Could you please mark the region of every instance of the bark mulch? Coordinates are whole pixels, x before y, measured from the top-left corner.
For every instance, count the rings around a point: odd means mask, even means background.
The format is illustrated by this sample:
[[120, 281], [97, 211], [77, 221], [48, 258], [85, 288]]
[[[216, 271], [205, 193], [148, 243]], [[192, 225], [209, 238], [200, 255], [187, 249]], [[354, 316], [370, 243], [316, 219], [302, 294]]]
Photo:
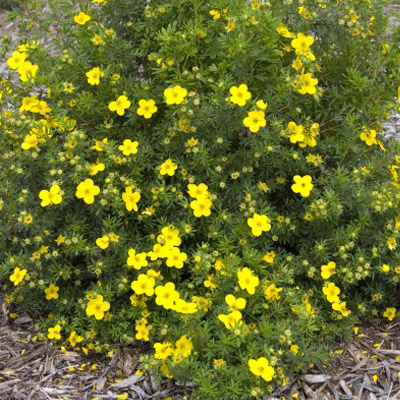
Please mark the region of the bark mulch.
[[[187, 389], [172, 380], [166, 380], [158, 385], [151, 376], [136, 374], [138, 362], [138, 350], [132, 347], [118, 347], [112, 358], [92, 354], [87, 356], [81, 353], [67, 350], [50, 342], [36, 342], [32, 319], [28, 316], [22, 316], [15, 319], [9, 318], [9, 311], [3, 302], [0, 314], [0, 400], [90, 400], [94, 398], [101, 400], [125, 398], [129, 400], [174, 400], [191, 399]], [[312, 400], [400, 400], [400, 323], [378, 321], [374, 324], [359, 327], [350, 343], [342, 343], [333, 351], [334, 357], [328, 366], [316, 366], [306, 374], [297, 377], [287, 386], [278, 390], [272, 396], [266, 396], [261, 400], [287, 400], [291, 399]]]
[[316, 366], [308, 373], [296, 378], [286, 387], [279, 390], [271, 396], [267, 396], [263, 400], [299, 399], [328, 400], [393, 400], [400, 399], [400, 323], [394, 321], [389, 323], [380, 321], [356, 328], [353, 340], [349, 343], [340, 344], [333, 353], [335, 355], [328, 366]]
[[166, 380], [158, 385], [151, 376], [136, 373], [138, 361], [138, 350], [131, 347], [117, 348], [112, 358], [96, 355], [86, 355], [68, 350], [50, 342], [38, 342], [34, 340], [35, 333], [32, 319], [28, 316], [22, 316], [15, 319], [8, 318], [8, 312], [3, 302], [0, 314], [0, 400], [90, 400], [94, 398], [101, 400], [125, 398], [129, 400], [163, 400], [168, 398], [179, 400], [183, 399], [184, 388], [180, 387], [172, 380]]

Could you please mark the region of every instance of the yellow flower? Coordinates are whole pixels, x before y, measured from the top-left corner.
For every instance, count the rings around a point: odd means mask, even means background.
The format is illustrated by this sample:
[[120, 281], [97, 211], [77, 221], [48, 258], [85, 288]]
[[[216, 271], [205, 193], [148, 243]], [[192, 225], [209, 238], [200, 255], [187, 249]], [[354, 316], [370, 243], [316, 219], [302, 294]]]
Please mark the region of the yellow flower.
[[207, 275], [207, 279], [203, 282], [204, 286], [211, 289], [212, 290], [216, 289], [218, 287], [218, 283], [215, 279], [215, 275], [213, 274], [209, 275]]
[[338, 295], [340, 294], [340, 288], [339, 288], [334, 284], [336, 283], [329, 282], [331, 283], [327, 283], [323, 288], [323, 292], [326, 296], [328, 301], [332, 303], [339, 303], [339, 299]]
[[280, 298], [280, 292], [284, 289], [276, 287], [274, 283], [270, 284], [264, 289], [264, 295], [266, 299], [266, 300], [270, 301], [279, 300]]
[[29, 111], [30, 111], [33, 113], [38, 113], [44, 116], [51, 111], [51, 108], [48, 107], [46, 101], [42, 100], [41, 100], [37, 102], [33, 105]]
[[267, 192], [269, 189], [268, 184], [265, 182], [261, 182], [261, 180], [258, 184], [259, 187], [262, 191]]
[[155, 101], [151, 99], [149, 100], [148, 100], [143, 99], [139, 100], [139, 107], [137, 110], [137, 115], [142, 116], [146, 119], [150, 119], [155, 112], [157, 112], [158, 109], [155, 104]]
[[89, 175], [94, 176], [95, 174], [96, 176], [98, 172], [104, 171], [105, 167], [105, 165], [104, 164], [100, 162], [96, 162], [96, 163], [90, 165], [90, 170]]
[[[319, 124], [314, 123], [310, 128], [309, 131], [304, 133], [304, 140], [298, 144], [300, 145], [299, 146], [303, 148], [307, 146], [311, 147], [315, 147], [317, 144], [315, 138], [319, 133]], [[319, 158], [321, 157], [319, 156], [315, 156]]]
[[203, 217], [201, 216], [207, 217], [211, 215], [211, 212], [212, 202], [210, 198], [206, 196], [204, 196], [192, 201], [191, 200], [190, 207], [192, 208], [194, 216], [197, 218]]
[[248, 364], [251, 372], [256, 376], [260, 376], [266, 381], [271, 381], [275, 373], [274, 368], [270, 366], [268, 361], [265, 357], [261, 357], [256, 360], [254, 359], [249, 359]]
[[138, 295], [140, 295], [144, 294], [148, 296], [152, 296], [154, 293], [155, 279], [147, 276], [146, 274], [140, 274], [137, 280], [133, 281], [131, 284], [131, 289]]
[[74, 21], [78, 24], [83, 25], [87, 23], [91, 18], [90, 16], [83, 12], [78, 13], [80, 14], [74, 16]]
[[336, 267], [336, 263], [334, 262], [330, 262], [326, 265], [322, 265], [321, 268], [321, 274], [322, 278], [326, 280], [330, 278], [335, 272]]
[[113, 233], [110, 233], [108, 236], [110, 240], [110, 242], [118, 242], [119, 240], [119, 236]]
[[139, 143], [136, 141], [132, 142], [130, 139], [125, 139], [123, 142], [123, 144], [118, 146], [118, 148], [125, 156], [129, 156], [132, 154], [137, 154], [138, 150], [137, 148], [138, 148]]
[[176, 354], [177, 354], [185, 358], [189, 357], [191, 353], [193, 346], [191, 339], [187, 338], [187, 335], [183, 335], [175, 344], [176, 349], [175, 350]]
[[[165, 361], [162, 361], [161, 367], [160, 368], [160, 372], [166, 376], [168, 378], [173, 378], [173, 376]], [[173, 400], [171, 396], [168, 396], [170, 397], [163, 399], [166, 400]]]
[[290, 347], [289, 351], [294, 355], [297, 355], [299, 351], [299, 346], [296, 344], [292, 344]]
[[138, 208], [137, 204], [139, 201], [141, 197], [141, 195], [139, 191], [132, 192], [133, 188], [132, 186], [125, 187], [125, 191], [122, 195], [122, 200], [124, 201], [127, 211], [131, 211], [133, 210], [137, 212]]
[[373, 145], [378, 144], [376, 137], [376, 133], [377, 134], [375, 130], [371, 130], [368, 132], [369, 131], [365, 129], [360, 135], [360, 139], [365, 142], [368, 146], [372, 146]]
[[103, 149], [106, 144], [108, 144], [108, 140], [107, 138], [103, 138], [101, 141], [95, 140], [95, 145], [94, 145], [90, 148], [92, 149], [100, 152], [103, 151], [105, 150]]
[[192, 314], [196, 312], [197, 312], [197, 304], [193, 302], [186, 302], [185, 300], [181, 299], [177, 299], [176, 298], [175, 303], [172, 307], [173, 310], [179, 312], [183, 314]]
[[212, 304], [212, 300], [211, 299], [199, 296], [192, 296], [192, 301], [197, 304], [198, 309], [205, 310], [203, 311], [208, 311], [210, 308]]
[[257, 105], [258, 110], [265, 111], [267, 109], [268, 105], [268, 104], [261, 99], [256, 102], [256, 107]]
[[168, 66], [172, 66], [174, 63], [175, 62], [171, 59], [169, 58], [161, 59], [163, 58], [158, 58], [156, 61], [156, 63], [162, 67], [164, 69], [168, 67]]
[[99, 85], [100, 83], [101, 71], [97, 66], [86, 73], [87, 79], [88, 77], [87, 82], [91, 85]]
[[136, 250], [132, 248], [128, 250], [128, 254], [127, 265], [130, 266], [134, 267], [135, 269], [139, 270], [143, 267], [149, 266], [148, 265], [148, 261], [146, 259], [147, 255], [148, 254], [144, 252], [140, 253], [136, 253]]
[[59, 340], [61, 339], [60, 330], [61, 332], [61, 327], [60, 325], [56, 325], [53, 327], [48, 328], [48, 338], [51, 339], [55, 340]]
[[389, 265], [385, 264], [384, 263], [381, 267], [381, 271], [385, 273], [388, 273], [390, 271], [391, 267]]
[[221, 18], [221, 13], [219, 11], [215, 10], [210, 10], [209, 13], [213, 18], [215, 20], [217, 20]]
[[73, 348], [74, 347], [79, 343], [80, 343], [85, 339], [82, 336], [78, 335], [77, 335], [76, 331], [72, 331], [68, 339], [68, 340]]
[[75, 86], [72, 84], [74, 83], [66, 82], [62, 85], [64, 86], [63, 91], [69, 93], [73, 93], [74, 89], [75, 91]]
[[248, 90], [248, 88], [246, 84], [242, 84], [238, 86], [239, 87], [234, 86], [230, 88], [230, 95], [231, 93], [230, 101], [235, 104], [236, 104], [242, 107], [245, 106], [246, 102], [251, 98], [251, 94]]
[[260, 215], [256, 213], [254, 213], [252, 218], [248, 218], [247, 221], [248, 226], [252, 229], [252, 234], [255, 236], [261, 236], [262, 233], [270, 231], [271, 229], [270, 219], [265, 215]]
[[173, 346], [173, 344], [169, 342], [165, 342], [161, 343], [155, 343], [153, 347], [154, 347], [155, 351], [154, 358], [162, 360], [166, 360], [168, 357], [172, 355], [174, 351]]
[[[181, 244], [181, 240], [179, 236], [179, 230], [177, 229], [172, 229], [169, 227], [164, 227], [161, 232], [162, 234], [157, 237], [157, 241], [165, 245], [165, 248], [172, 248]], [[163, 257], [167, 257], [167, 254], [164, 254]]]
[[21, 81], [26, 82], [30, 78], [34, 78], [36, 75], [37, 71], [39, 68], [39, 66], [33, 64], [29, 61], [27, 61], [18, 67], [18, 72], [20, 76]]
[[122, 116], [125, 114], [125, 110], [131, 106], [131, 103], [125, 95], [122, 95], [118, 97], [116, 101], [113, 101], [109, 103], [109, 110], [113, 112], [117, 112], [118, 116]]
[[49, 287], [44, 290], [46, 295], [46, 299], [49, 300], [54, 299], [58, 299], [59, 297], [58, 290], [59, 292], [59, 287], [55, 286], [53, 283], [49, 285]]
[[90, 40], [97, 46], [98, 46], [102, 44], [103, 43], [103, 39], [100, 35], [96, 34], [95, 34], [93, 38]]
[[179, 85], [173, 86], [175, 87], [165, 89], [164, 91], [164, 95], [166, 100], [167, 105], [177, 104], [181, 104], [184, 100], [188, 93], [186, 89], [183, 88]]
[[106, 301], [104, 301], [104, 299], [102, 295], [97, 295], [95, 299], [90, 300], [87, 305], [86, 312], [87, 316], [93, 316], [98, 320], [100, 320], [104, 318], [104, 313], [110, 309], [110, 303]]
[[13, 272], [13, 274], [9, 277], [10, 281], [14, 283], [14, 286], [16, 286], [21, 283], [25, 276], [27, 272], [27, 269], [21, 269], [18, 267], [16, 267]]
[[96, 240], [96, 245], [102, 249], [105, 249], [109, 247], [110, 240], [108, 236], [109, 235], [104, 235], [106, 236], [101, 237]]
[[386, 308], [385, 312], [383, 313], [383, 317], [387, 318], [390, 322], [391, 321], [396, 317], [397, 309], [393, 307], [391, 308]]
[[298, 175], [294, 175], [293, 179], [295, 183], [291, 186], [293, 192], [295, 193], [299, 193], [303, 197], [307, 197], [311, 194], [310, 193], [313, 188], [313, 184], [311, 183], [312, 179], [310, 175], [306, 175], [302, 177]]
[[280, 35], [286, 38], [290, 38], [292, 37], [292, 33], [289, 31], [288, 27], [284, 26], [279, 26], [281, 27], [276, 28], [276, 30], [279, 34]]
[[234, 311], [244, 309], [246, 305], [246, 300], [243, 298], [234, 298], [236, 297], [231, 294], [229, 294], [225, 296], [225, 301], [229, 307], [231, 311]]
[[174, 248], [169, 249], [165, 252], [165, 256], [167, 257], [166, 265], [169, 267], [174, 267], [178, 269], [182, 269], [185, 261], [187, 260], [187, 254], [183, 252], [182, 252], [176, 247], [172, 247]]
[[28, 150], [32, 148], [37, 148], [39, 141], [39, 140], [36, 134], [31, 134], [30, 136], [29, 134], [25, 136], [24, 139], [23, 143], [21, 144], [21, 148], [25, 150]]
[[241, 269], [237, 272], [238, 281], [239, 285], [242, 290], [248, 290], [246, 291], [250, 294], [254, 294], [255, 293], [255, 289], [259, 284], [259, 280], [258, 276], [254, 274], [254, 272], [250, 269], [246, 267]]
[[311, 59], [311, 60], [315, 60], [315, 57], [311, 56], [310, 53], [312, 54], [310, 50], [310, 46], [314, 43], [314, 38], [311, 36], [307, 36], [302, 33], [298, 33], [296, 38], [291, 41], [291, 46], [295, 49], [296, 55], [303, 55]]
[[24, 97], [22, 100], [21, 107], [19, 108], [19, 112], [22, 113], [25, 111], [31, 111], [33, 107], [37, 106], [39, 104], [39, 100], [37, 97], [37, 95], [35, 95], [28, 97]]
[[299, 83], [300, 85], [298, 91], [301, 94], [315, 94], [316, 92], [316, 87], [315, 87], [318, 83], [318, 79], [314, 78], [313, 78], [311, 73], [307, 73], [305, 74], [301, 74], [299, 77]]
[[135, 325], [135, 329], [137, 332], [135, 336], [136, 339], [138, 340], [149, 341], [149, 330], [145, 324], [141, 322], [140, 322]]
[[267, 253], [263, 256], [263, 261], [264, 261], [271, 264], [274, 262], [276, 255], [274, 251], [271, 251]]
[[155, 301], [157, 305], [163, 306], [166, 309], [171, 309], [173, 306], [176, 300], [179, 299], [179, 293], [175, 290], [175, 286], [173, 282], [168, 282], [163, 286], [157, 286], [155, 290], [156, 297]]
[[17, 46], [18, 50], [18, 51], [23, 53], [28, 52], [29, 49], [29, 45], [27, 44], [22, 44]]
[[248, 127], [251, 132], [255, 133], [259, 131], [261, 127], [265, 127], [266, 125], [265, 114], [263, 111], [257, 110], [259, 111], [252, 111], [248, 112], [248, 115], [243, 121], [244, 126]]
[[77, 186], [76, 195], [77, 198], [83, 199], [86, 204], [90, 204], [94, 203], [94, 196], [98, 195], [100, 193], [100, 189], [98, 186], [94, 185], [94, 183], [92, 179], [87, 179], [83, 182], [82, 182]]
[[190, 147], [194, 147], [198, 144], [199, 140], [193, 137], [192, 137], [186, 141], [187, 146]]
[[229, 314], [220, 314], [218, 315], [218, 319], [225, 325], [226, 329], [230, 330], [234, 328], [243, 324], [244, 323], [240, 320], [242, 319], [242, 315], [239, 310], [234, 310], [236, 311], [233, 311]]
[[188, 184], [187, 189], [188, 187], [188, 192], [189, 196], [196, 199], [201, 198], [208, 195], [208, 187], [206, 184], [202, 183], [198, 184], [200, 185], [190, 184]]
[[230, 32], [234, 30], [235, 28], [235, 24], [234, 20], [228, 20], [228, 22], [226, 26], [225, 25], [225, 30], [228, 32]]
[[222, 359], [215, 359], [214, 358], [213, 363], [216, 368], [220, 368], [225, 365], [225, 361]]
[[14, 51], [9, 59], [7, 59], [7, 65], [12, 69], [17, 70], [19, 67], [23, 65], [27, 57], [27, 54], [19, 52], [20, 51]]
[[346, 302], [335, 302], [333, 303], [332, 304], [332, 309], [338, 311], [343, 315], [341, 316], [347, 317], [350, 313], [350, 311], [346, 309]]
[[61, 235], [59, 235], [55, 241], [56, 241], [57, 245], [61, 245], [60, 244], [65, 242], [65, 237]]
[[155, 244], [152, 251], [148, 252], [148, 255], [152, 261], [154, 261], [160, 258], [165, 258], [166, 256], [166, 252], [168, 248], [167, 246], [163, 246], [159, 244]]
[[293, 62], [292, 64], [292, 68], [293, 68], [297, 71], [301, 69], [303, 66], [303, 64], [300, 58], [296, 58]]
[[397, 97], [398, 95], [397, 99], [400, 105], [400, 86], [398, 86], [397, 91]]
[[175, 170], [176, 170], [178, 166], [170, 159], [167, 159], [160, 167], [160, 174], [164, 176], [165, 175], [173, 176], [175, 174]]
[[[31, 225], [29, 224], [33, 223], [33, 218], [31, 214], [28, 214], [24, 216], [23, 220], [23, 224], [27, 225]], [[0, 201], [0, 210], [2, 209], [3, 205], [3, 203], [1, 199]]]
[[39, 198], [42, 200], [41, 205], [43, 207], [47, 206], [51, 204], [60, 204], [62, 201], [62, 197], [59, 193], [61, 188], [57, 185], [52, 185], [50, 189], [50, 191], [46, 190], [42, 190], [39, 194]]
[[288, 127], [291, 132], [290, 141], [292, 143], [302, 142], [305, 138], [304, 131], [304, 127], [301, 125], [297, 125], [295, 122], [291, 121], [290, 123], [289, 121]]
[[298, 8], [298, 12], [303, 18], [307, 20], [311, 18], [311, 13], [306, 9], [307, 8], [302, 6]]

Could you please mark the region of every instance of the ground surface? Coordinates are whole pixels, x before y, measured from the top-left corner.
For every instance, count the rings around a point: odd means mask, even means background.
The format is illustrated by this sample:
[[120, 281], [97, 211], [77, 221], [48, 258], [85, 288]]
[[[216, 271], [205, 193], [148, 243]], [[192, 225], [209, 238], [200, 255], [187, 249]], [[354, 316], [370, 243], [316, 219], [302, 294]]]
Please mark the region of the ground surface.
[[100, 400], [119, 399], [118, 395], [130, 400], [165, 399], [171, 396], [173, 400], [181, 400], [184, 390], [171, 380], [166, 380], [158, 385], [151, 377], [137, 373], [138, 351], [131, 347], [117, 348], [113, 356], [109, 358], [96, 355], [85, 356], [83, 352], [79, 354], [48, 342], [36, 342], [32, 319], [27, 316], [21, 316], [15, 319], [9, 318], [9, 311], [3, 302], [0, 314], [0, 400], [90, 400], [96, 397]]

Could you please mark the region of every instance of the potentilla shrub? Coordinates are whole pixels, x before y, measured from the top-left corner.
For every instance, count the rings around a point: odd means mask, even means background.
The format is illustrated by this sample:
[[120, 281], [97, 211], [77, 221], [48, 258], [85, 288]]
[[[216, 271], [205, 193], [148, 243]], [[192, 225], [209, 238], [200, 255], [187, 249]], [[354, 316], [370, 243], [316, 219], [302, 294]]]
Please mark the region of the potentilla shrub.
[[392, 321], [397, 315], [395, 296], [400, 278], [399, 244], [400, 215], [399, 148], [395, 140], [382, 136], [382, 125], [398, 107], [400, 32], [388, 26], [384, 1], [296, 1], [194, 0], [146, 1], [114, 0], [72, 1], [28, 2], [26, 16], [14, 11], [26, 38], [13, 45], [6, 35], [1, 48], [7, 64], [1, 82], [0, 228], [1, 290], [6, 300], [37, 317], [38, 336], [87, 352], [111, 351], [117, 343], [142, 346], [141, 367], [156, 376], [194, 382], [194, 398], [212, 400], [261, 398], [316, 362], [325, 362], [334, 339], [348, 337], [359, 319], [380, 316]]

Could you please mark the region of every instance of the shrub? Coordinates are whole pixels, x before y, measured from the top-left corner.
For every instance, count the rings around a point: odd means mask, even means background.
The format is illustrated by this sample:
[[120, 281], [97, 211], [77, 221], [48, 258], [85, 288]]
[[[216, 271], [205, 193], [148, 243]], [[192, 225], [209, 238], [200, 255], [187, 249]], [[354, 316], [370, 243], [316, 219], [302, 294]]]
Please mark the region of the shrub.
[[396, 316], [395, 295], [400, 276], [398, 239], [400, 226], [398, 169], [400, 164], [397, 142], [379, 133], [396, 105], [400, 32], [389, 35], [384, 1], [301, 1], [269, 2], [229, 0], [112, 1], [51, 1], [45, 10], [38, 0], [28, 3], [28, 18], [14, 11], [27, 38], [15, 47], [5, 38], [2, 49], [10, 65], [1, 83], [2, 102], [0, 174], [0, 239], [2, 290], [6, 299], [36, 315], [39, 337], [62, 341], [84, 351], [108, 351], [117, 343], [144, 343], [141, 364], [154, 374], [196, 383], [196, 399], [258, 399], [315, 362], [326, 361], [333, 340], [348, 336], [358, 319], [380, 315], [392, 319]]

